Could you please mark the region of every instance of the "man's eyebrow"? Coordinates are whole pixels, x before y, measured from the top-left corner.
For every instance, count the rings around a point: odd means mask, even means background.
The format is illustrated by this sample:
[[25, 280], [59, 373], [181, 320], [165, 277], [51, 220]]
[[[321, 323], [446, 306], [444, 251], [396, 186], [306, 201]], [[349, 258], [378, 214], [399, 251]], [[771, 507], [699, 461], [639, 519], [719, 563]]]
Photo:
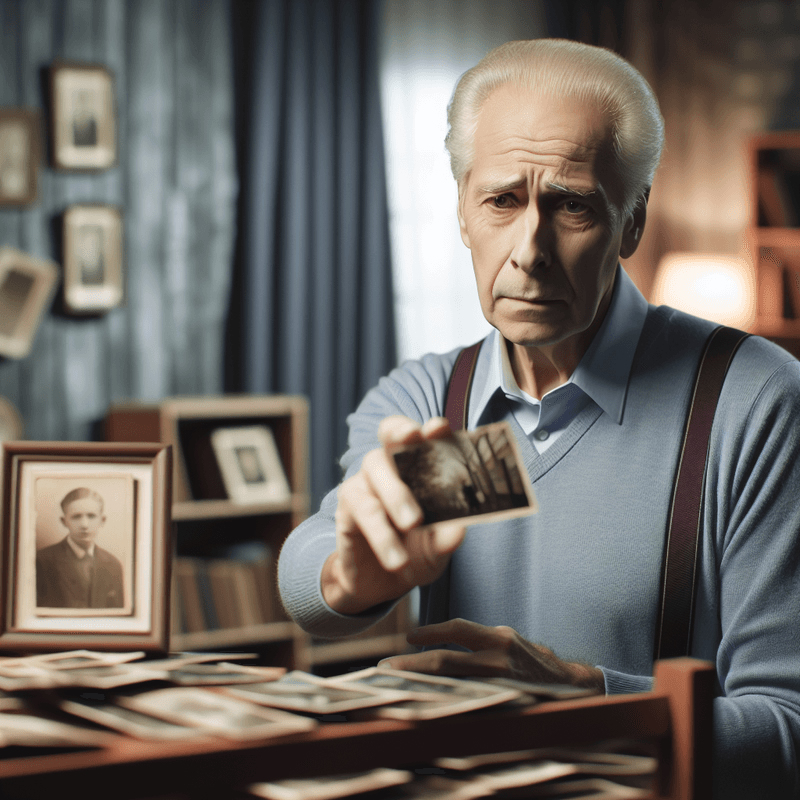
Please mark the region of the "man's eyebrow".
[[586, 190], [582, 190], [575, 187], [569, 187], [559, 184], [550, 182], [546, 184], [547, 188], [558, 193], [588, 198], [595, 197], [599, 197], [606, 202], [607, 198], [605, 191], [599, 186], [595, 188]]
[[526, 178], [523, 176], [517, 176], [492, 184], [477, 188], [480, 192], [490, 194], [496, 194], [511, 191], [518, 188], [526, 183]]

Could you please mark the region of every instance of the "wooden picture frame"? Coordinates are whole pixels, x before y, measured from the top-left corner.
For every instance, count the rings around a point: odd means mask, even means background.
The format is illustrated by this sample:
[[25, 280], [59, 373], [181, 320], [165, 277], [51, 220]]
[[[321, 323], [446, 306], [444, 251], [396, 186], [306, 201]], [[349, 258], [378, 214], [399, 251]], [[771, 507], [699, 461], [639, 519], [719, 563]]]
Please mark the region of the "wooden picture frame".
[[59, 170], [104, 170], [115, 165], [117, 156], [114, 94], [112, 73], [106, 68], [99, 65], [63, 62], [56, 62], [50, 69], [51, 126], [53, 164]]
[[229, 499], [235, 503], [246, 504], [271, 502], [282, 503], [291, 498], [291, 491], [272, 432], [266, 425], [223, 428], [215, 429], [211, 435], [211, 442]]
[[170, 569], [171, 447], [157, 444], [48, 442], [7, 442], [3, 444], [3, 516], [0, 584], [4, 605], [0, 621], [0, 651], [70, 650], [75, 649], [168, 651]]
[[41, 155], [40, 133], [41, 125], [40, 115], [37, 110], [20, 108], [1, 108], [0, 113], [0, 207], [28, 206], [34, 203], [37, 197], [38, 172]]
[[103, 205], [75, 205], [68, 208], [63, 215], [63, 261], [64, 275], [63, 284], [64, 306], [67, 311], [76, 314], [88, 314], [105, 312], [119, 305], [122, 301], [124, 293], [123, 260], [123, 225], [121, 212], [115, 207]]
[[0, 248], [0, 356], [18, 359], [28, 356], [42, 316], [51, 301], [60, 277], [60, 267], [50, 260], [36, 258], [13, 248]]

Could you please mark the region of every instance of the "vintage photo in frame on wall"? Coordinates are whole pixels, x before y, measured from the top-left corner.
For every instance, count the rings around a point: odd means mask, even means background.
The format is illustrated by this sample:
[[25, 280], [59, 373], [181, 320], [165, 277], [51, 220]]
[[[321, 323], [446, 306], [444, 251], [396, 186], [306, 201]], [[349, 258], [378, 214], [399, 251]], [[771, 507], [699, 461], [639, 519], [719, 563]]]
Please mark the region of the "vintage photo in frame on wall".
[[60, 279], [61, 270], [56, 263], [47, 259], [39, 259], [16, 249], [0, 247], [0, 356], [18, 359], [26, 357], [30, 351], [43, 314], [50, 304]]
[[4, 606], [0, 628], [0, 651], [57, 650], [80, 648], [99, 650], [143, 650], [161, 653], [168, 651], [170, 567], [171, 447], [158, 444], [55, 442], [3, 442], [3, 472], [2, 587]]
[[287, 502], [290, 498], [291, 492], [272, 431], [266, 426], [246, 426], [215, 429], [211, 435], [211, 441], [227, 494], [231, 501], [243, 504]]
[[39, 112], [35, 109], [15, 108], [0, 108], [0, 207], [26, 206], [34, 203], [37, 197], [38, 172], [40, 160], [40, 140], [41, 120]]
[[53, 165], [57, 168], [67, 170], [101, 170], [111, 168], [116, 162], [116, 127], [113, 78], [110, 70], [100, 65], [65, 62], [55, 62], [50, 69], [51, 128]]
[[116, 207], [101, 205], [73, 205], [66, 210], [63, 217], [63, 290], [65, 311], [75, 314], [98, 314], [118, 306], [122, 301], [124, 293], [123, 239], [122, 215]]

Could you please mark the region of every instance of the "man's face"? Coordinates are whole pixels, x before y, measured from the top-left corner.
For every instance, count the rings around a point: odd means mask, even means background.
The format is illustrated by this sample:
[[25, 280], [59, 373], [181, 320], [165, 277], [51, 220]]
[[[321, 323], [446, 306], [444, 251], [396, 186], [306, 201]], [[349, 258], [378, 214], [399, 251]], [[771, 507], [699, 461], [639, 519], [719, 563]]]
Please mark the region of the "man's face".
[[643, 221], [621, 215], [624, 187], [614, 165], [608, 126], [601, 113], [585, 103], [544, 97], [506, 84], [495, 90], [483, 105], [475, 135], [473, 164], [460, 189], [459, 216], [462, 238], [471, 251], [483, 315], [510, 341], [527, 347], [558, 344], [589, 329], [599, 310], [606, 310], [618, 260], [633, 253]]
[[67, 507], [61, 519], [62, 524], [68, 529], [70, 537], [74, 543], [85, 550], [94, 542], [100, 529], [105, 521], [101, 508], [101, 504], [96, 500], [90, 497], [73, 500]]

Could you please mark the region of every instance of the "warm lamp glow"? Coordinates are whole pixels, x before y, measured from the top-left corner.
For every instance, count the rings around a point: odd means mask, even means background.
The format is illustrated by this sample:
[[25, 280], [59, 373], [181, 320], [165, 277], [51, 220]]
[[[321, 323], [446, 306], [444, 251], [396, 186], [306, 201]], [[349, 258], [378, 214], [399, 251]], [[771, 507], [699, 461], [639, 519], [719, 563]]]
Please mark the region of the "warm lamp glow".
[[756, 312], [756, 295], [755, 282], [752, 268], [744, 259], [735, 257], [688, 253], [672, 253], [665, 256], [659, 264], [652, 294], [652, 302], [657, 305], [665, 304], [702, 318], [746, 330], [754, 324]]

